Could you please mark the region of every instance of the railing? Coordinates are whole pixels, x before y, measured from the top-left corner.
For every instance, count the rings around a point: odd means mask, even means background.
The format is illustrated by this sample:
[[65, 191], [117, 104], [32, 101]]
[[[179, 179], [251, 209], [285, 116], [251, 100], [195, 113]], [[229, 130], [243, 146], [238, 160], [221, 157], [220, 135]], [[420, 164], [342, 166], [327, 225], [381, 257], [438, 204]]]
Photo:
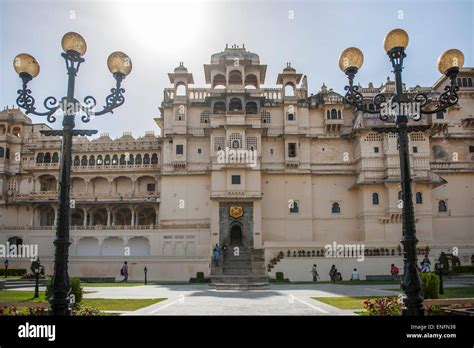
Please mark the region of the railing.
[[[111, 198], [118, 199], [122, 198], [126, 199], [141, 198], [160, 198], [160, 193], [149, 191], [151, 192], [135, 193], [119, 193], [115, 192], [109, 193], [79, 193], [71, 192], [71, 199], [107, 199]], [[18, 198], [18, 199], [25, 198], [58, 198], [58, 191], [32, 191], [29, 193], [14, 193], [12, 196], [13, 199]]]
[[[161, 167], [159, 163], [155, 163], [153, 164], [124, 164], [106, 165], [102, 164], [98, 165], [86, 165], [72, 166], [72, 172], [76, 171], [95, 170], [105, 169], [109, 170], [111, 169], [115, 170], [132, 169], [140, 169], [157, 168]], [[35, 163], [29, 168], [42, 169], [59, 168], [59, 163]]]
[[443, 162], [439, 162], [433, 161], [434, 162], [430, 162], [431, 169], [434, 170], [454, 170], [467, 169], [474, 170], [474, 162], [462, 161]]
[[[80, 225], [71, 225], [69, 230], [145, 230], [156, 229], [158, 225], [152, 224], [148, 225], [112, 225], [108, 226], [104, 225], [95, 225], [91, 226], [91, 225], [86, 226]], [[55, 230], [57, 226], [35, 226], [28, 225], [24, 226], [0, 226], [0, 230]]]

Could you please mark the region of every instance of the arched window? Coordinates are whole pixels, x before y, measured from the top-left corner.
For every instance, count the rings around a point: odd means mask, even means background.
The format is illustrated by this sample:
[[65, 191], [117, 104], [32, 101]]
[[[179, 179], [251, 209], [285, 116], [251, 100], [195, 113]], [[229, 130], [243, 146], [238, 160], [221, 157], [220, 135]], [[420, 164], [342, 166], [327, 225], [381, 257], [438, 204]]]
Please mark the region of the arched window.
[[21, 137], [21, 129], [19, 127], [15, 127], [14, 129], [13, 127], [12, 134], [12, 135], [17, 137]]
[[422, 193], [420, 192], [416, 192], [416, 196], [415, 194], [416, 200], [416, 204], [422, 204]]
[[75, 166], [79, 166], [80, 164], [80, 157], [76, 155], [74, 158], [73, 165]]
[[106, 165], [110, 165], [110, 155], [106, 155], [104, 159], [104, 164]]
[[183, 82], [179, 82], [176, 86], [176, 96], [185, 96], [186, 94], [186, 87], [184, 83]]
[[336, 214], [340, 213], [340, 207], [339, 203], [335, 202], [332, 204], [331, 213]]
[[379, 205], [379, 197], [378, 193], [373, 193], [372, 198], [372, 204], [375, 205]]
[[59, 161], [59, 154], [56, 152], [54, 152], [52, 158], [52, 163], [58, 163]]
[[440, 200], [438, 204], [438, 212], [447, 212], [447, 206], [445, 201], [444, 200]]
[[291, 97], [295, 96], [295, 87], [293, 83], [289, 82], [285, 85], [284, 92], [285, 96]]
[[158, 158], [156, 153], [153, 153], [151, 159], [151, 164], [157, 164], [158, 162]]
[[93, 155], [91, 155], [89, 159], [89, 165], [91, 166], [95, 165], [95, 156]]
[[150, 155], [147, 153], [146, 153], [143, 158], [143, 164], [147, 165], [150, 164]]
[[139, 165], [143, 164], [142, 163], [142, 158], [141, 154], [137, 154], [136, 156], [135, 163]]
[[213, 113], [216, 114], [221, 114], [226, 112], [226, 105], [223, 101], [219, 101], [214, 104]]
[[113, 155], [112, 160], [112, 165], [118, 165], [118, 155]]
[[[0, 158], [3, 158], [5, 155], [5, 149], [2, 147], [0, 147]], [[37, 164], [38, 162], [38, 157], [37, 159]]]
[[82, 157], [81, 162], [81, 166], [87, 166], [88, 162], [87, 156], [85, 155], [83, 156]]
[[48, 151], [47, 153], [45, 153], [44, 159], [44, 163], [51, 163], [51, 155]]
[[120, 157], [120, 165], [125, 165], [126, 163], [125, 157], [126, 157], [123, 153]]
[[213, 81], [213, 85], [212, 83], [213, 88], [225, 88], [226, 86], [226, 79], [224, 75], [220, 74], [216, 75], [215, 74]]
[[299, 211], [299, 206], [297, 201], [292, 201], [290, 205], [289, 206], [289, 212], [292, 213], [298, 213]]
[[103, 157], [102, 155], [98, 155], [97, 160], [97, 165], [102, 165], [103, 163]]
[[287, 113], [287, 117], [288, 121], [295, 121], [295, 116], [294, 112], [290, 112], [290, 111]]
[[341, 112], [339, 109], [337, 113], [338, 113], [338, 119], [339, 119], [343, 118], [341, 116]]
[[332, 118], [330, 116], [330, 112], [331, 111], [327, 110], [327, 119], [328, 119]]
[[6, 153], [5, 158], [8, 159], [10, 158], [10, 149], [8, 148], [6, 148]]
[[470, 78], [468, 78], [468, 87], [473, 87], [472, 79]]
[[132, 165], [135, 163], [133, 154], [130, 154], [129, 157], [129, 164], [133, 164]]
[[337, 113], [336, 109], [332, 109], [331, 112], [331, 119], [337, 119]]
[[242, 85], [243, 81], [242, 80], [242, 74], [241, 72], [237, 70], [234, 70], [229, 73], [229, 85]]
[[457, 85], [458, 87], [462, 87], [462, 79], [461, 78], [457, 78]]
[[247, 102], [246, 107], [246, 114], [256, 114], [258, 113], [258, 109], [257, 104], [256, 102], [250, 101], [251, 102]]
[[256, 76], [252, 74], [250, 74], [245, 77], [245, 88], [248, 89], [254, 89], [258, 88], [258, 81]]
[[465, 78], [462, 79], [463, 85], [463, 87], [467, 87], [467, 79]]
[[233, 98], [230, 100], [229, 107], [229, 111], [238, 111], [242, 110], [242, 101], [238, 98]]
[[231, 133], [229, 137], [229, 145], [227, 145], [231, 148], [242, 148], [242, 138], [241, 134], [237, 133]]

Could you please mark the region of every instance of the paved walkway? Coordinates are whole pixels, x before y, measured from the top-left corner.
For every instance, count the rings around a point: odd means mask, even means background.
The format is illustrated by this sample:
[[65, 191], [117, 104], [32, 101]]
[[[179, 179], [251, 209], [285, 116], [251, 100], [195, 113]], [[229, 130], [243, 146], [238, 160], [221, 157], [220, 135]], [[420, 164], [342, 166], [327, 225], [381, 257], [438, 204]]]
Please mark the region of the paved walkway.
[[[348, 285], [326, 284], [293, 284], [289, 285], [279, 284], [272, 284], [268, 289], [249, 291], [218, 291], [209, 289], [207, 284], [197, 285], [155, 285], [124, 287], [92, 287], [84, 286], [84, 298], [114, 298], [127, 299], [168, 298], [164, 301], [132, 312], [123, 312], [122, 315], [356, 315], [352, 310], [342, 310], [312, 299], [311, 297], [332, 297], [383, 296], [395, 295], [399, 293], [388, 289], [399, 290], [400, 285]], [[459, 286], [464, 286], [459, 284], [446, 284], [446, 287]], [[24, 288], [16, 290], [29, 290]]]
[[[117, 288], [103, 287], [85, 287], [85, 291], [95, 291], [94, 293], [84, 294], [84, 298], [152, 298], [165, 297], [167, 300], [127, 314], [130, 315], [356, 315], [352, 310], [342, 310], [312, 299], [310, 297], [362, 296], [369, 295], [395, 295], [393, 291], [382, 290], [374, 286], [351, 286], [326, 284], [310, 285], [272, 285], [269, 289], [250, 291], [223, 291], [209, 290], [207, 285], [155, 285]], [[395, 284], [394, 289], [399, 288]]]

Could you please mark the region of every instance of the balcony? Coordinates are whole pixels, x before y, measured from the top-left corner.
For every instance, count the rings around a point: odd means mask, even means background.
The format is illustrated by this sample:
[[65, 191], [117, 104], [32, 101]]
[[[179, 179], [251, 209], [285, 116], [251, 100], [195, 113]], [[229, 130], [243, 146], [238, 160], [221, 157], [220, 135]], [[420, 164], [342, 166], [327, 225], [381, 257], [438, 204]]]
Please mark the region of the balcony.
[[[111, 202], [118, 203], [122, 202], [126, 203], [135, 202], [160, 202], [160, 193], [149, 191], [147, 192], [131, 193], [133, 192], [125, 193], [79, 193], [71, 192], [71, 199], [76, 200], [76, 203]], [[43, 202], [47, 201], [56, 202], [58, 199], [58, 191], [32, 191], [29, 193], [13, 193], [9, 198], [9, 202]]]
[[332, 136], [336, 136], [340, 135], [341, 129], [344, 122], [344, 120], [342, 119], [329, 119], [325, 118], [324, 121], [325, 131], [326, 135]]

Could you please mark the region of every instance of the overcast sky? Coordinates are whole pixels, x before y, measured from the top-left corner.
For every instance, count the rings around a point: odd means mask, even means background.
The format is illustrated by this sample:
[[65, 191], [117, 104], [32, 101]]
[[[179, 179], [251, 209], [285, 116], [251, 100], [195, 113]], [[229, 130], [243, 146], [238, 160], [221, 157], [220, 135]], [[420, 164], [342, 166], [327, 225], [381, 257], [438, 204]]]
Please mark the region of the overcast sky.
[[[13, 58], [19, 53], [31, 53], [41, 64], [41, 73], [30, 84], [40, 110], [44, 98], [52, 94], [59, 98], [65, 95], [67, 81], [60, 43], [63, 34], [69, 31], [77, 31], [86, 39], [88, 46], [85, 63], [81, 66], [76, 85], [76, 97], [81, 100], [88, 95], [94, 95], [100, 107], [114, 82], [106, 66], [106, 59], [112, 51], [124, 51], [132, 58], [133, 70], [123, 83], [126, 102], [112, 114], [101, 116], [86, 124], [77, 123], [77, 128], [93, 128], [117, 138], [124, 131], [131, 131], [136, 138], [149, 130], [159, 131], [152, 118], [158, 116], [164, 88], [169, 87], [168, 73], [182, 61], [193, 75], [196, 87], [205, 87], [203, 64], [209, 63], [212, 54], [223, 50], [226, 44], [244, 44], [247, 49], [260, 55], [261, 64], [268, 64], [265, 86], [274, 86], [277, 75], [289, 60], [297, 71], [307, 75], [310, 93], [317, 92], [324, 81], [329, 88], [342, 92], [347, 79], [338, 68], [338, 58], [341, 51], [350, 46], [358, 46], [364, 53], [365, 63], [356, 80], [365, 86], [371, 80], [377, 87], [391, 74], [390, 64], [382, 45], [385, 34], [392, 29], [399, 27], [404, 28], [410, 36], [403, 81], [409, 86], [419, 85], [430, 86], [440, 77], [435, 64], [439, 54], [448, 48], [460, 48], [466, 57], [465, 66], [473, 66], [474, 1], [470, 0], [424, 1], [341, 1], [195, 1], [82, 1], [0, 0], [0, 107], [14, 105], [20, 81], [12, 66]], [[43, 118], [32, 115], [33, 123], [44, 122]], [[58, 128], [62, 125], [59, 119], [53, 127]]]

